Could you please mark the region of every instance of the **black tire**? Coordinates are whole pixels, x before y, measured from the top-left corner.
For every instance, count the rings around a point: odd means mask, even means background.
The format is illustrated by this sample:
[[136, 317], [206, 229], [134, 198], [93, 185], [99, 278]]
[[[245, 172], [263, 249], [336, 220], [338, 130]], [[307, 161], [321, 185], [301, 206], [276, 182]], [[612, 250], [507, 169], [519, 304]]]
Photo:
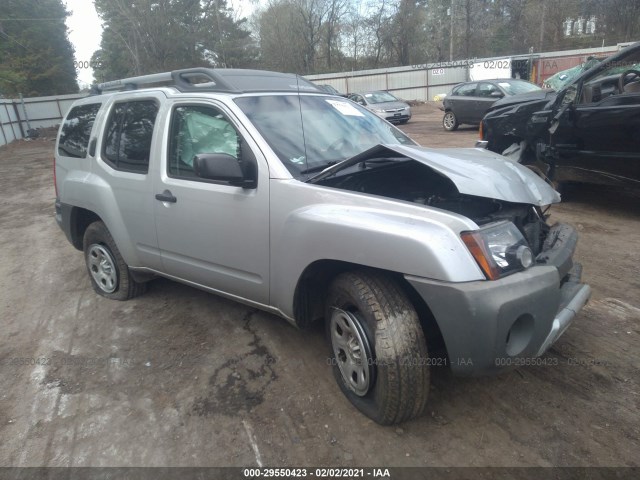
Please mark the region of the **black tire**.
[[89, 225], [85, 232], [83, 239], [83, 249], [88, 273], [94, 290], [99, 294], [107, 298], [121, 301], [130, 299], [140, 295], [146, 291], [147, 284], [136, 282], [132, 277], [128, 267], [124, 261], [110, 233], [102, 221], [98, 221]]
[[[358, 410], [379, 424], [388, 425], [402, 422], [422, 415], [428, 397], [430, 377], [426, 341], [415, 309], [405, 294], [393, 280], [381, 274], [363, 271], [342, 273], [331, 284], [328, 292], [325, 315], [326, 321], [326, 332], [329, 343], [334, 376], [343, 393]], [[364, 351], [367, 357], [366, 365], [370, 365], [368, 390], [357, 393], [342, 373], [340, 363], [345, 370], [345, 362], [338, 358], [346, 358], [338, 342], [333, 338], [341, 337], [339, 322], [344, 319], [346, 314], [366, 339]]]
[[445, 112], [442, 123], [443, 123], [443, 128], [447, 131], [454, 131], [458, 129], [459, 123], [455, 114], [450, 110]]

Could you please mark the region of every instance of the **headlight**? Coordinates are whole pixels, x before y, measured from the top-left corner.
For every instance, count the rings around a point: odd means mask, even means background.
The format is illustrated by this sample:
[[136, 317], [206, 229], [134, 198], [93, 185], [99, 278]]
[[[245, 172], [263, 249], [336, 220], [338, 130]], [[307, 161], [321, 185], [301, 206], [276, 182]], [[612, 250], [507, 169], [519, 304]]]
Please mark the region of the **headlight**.
[[494, 280], [530, 267], [534, 261], [533, 254], [522, 234], [512, 222], [505, 221], [490, 224], [479, 230], [471, 232], [464, 232], [460, 235], [465, 244], [488, 279]]
[[372, 108], [372, 111], [376, 112], [374, 113], [378, 113], [382, 114], [386, 113], [384, 109], [376, 108]]

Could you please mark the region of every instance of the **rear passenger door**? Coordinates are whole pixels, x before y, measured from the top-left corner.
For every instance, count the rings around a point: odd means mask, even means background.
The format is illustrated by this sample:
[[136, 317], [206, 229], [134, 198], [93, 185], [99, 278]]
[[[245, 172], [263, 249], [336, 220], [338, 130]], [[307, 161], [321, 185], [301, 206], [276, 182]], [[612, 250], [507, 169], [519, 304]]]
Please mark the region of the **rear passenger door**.
[[121, 101], [115, 100], [110, 107], [104, 128], [100, 135], [94, 173], [105, 179], [103, 184], [97, 184], [94, 196], [103, 198], [96, 202], [96, 208], [103, 208], [99, 213], [114, 238], [127, 264], [133, 267], [161, 268], [161, 260], [157, 240], [154, 217], [153, 182], [152, 172], [158, 159], [154, 157], [153, 141], [159, 134], [156, 127], [156, 121], [161, 104], [159, 95], [147, 94], [145, 96]]
[[456, 116], [459, 123], [473, 123], [476, 95], [476, 91], [477, 83], [471, 83], [462, 85], [456, 90], [455, 95], [450, 98], [450, 102], [451, 108]]
[[[161, 171], [156, 179], [155, 193], [162, 195], [154, 203], [159, 246], [162, 254], [163, 270], [166, 274], [234, 296], [265, 304], [269, 302], [269, 174], [266, 161], [248, 133], [224, 104], [193, 101], [189, 102], [175, 102], [167, 111], [163, 123], [168, 124]], [[246, 188], [231, 185], [227, 182], [206, 180], [196, 176], [193, 166], [194, 155], [224, 153], [237, 159], [240, 164], [257, 171], [257, 188]]]

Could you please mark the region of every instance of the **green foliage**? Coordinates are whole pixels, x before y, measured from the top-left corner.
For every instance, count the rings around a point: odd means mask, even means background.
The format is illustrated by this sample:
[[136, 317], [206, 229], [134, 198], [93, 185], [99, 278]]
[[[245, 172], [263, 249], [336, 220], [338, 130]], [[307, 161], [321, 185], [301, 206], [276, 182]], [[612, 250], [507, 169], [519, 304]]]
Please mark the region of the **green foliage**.
[[95, 6], [104, 24], [101, 47], [92, 57], [96, 79], [100, 82], [125, 77], [197, 66], [245, 67], [254, 65], [256, 54], [245, 19], [235, 20], [225, 0], [95, 0]]
[[72, 46], [68, 40], [65, 20], [68, 14], [61, 0], [3, 0], [0, 4], [0, 94], [11, 97], [21, 93], [25, 96], [37, 96], [72, 93], [78, 92]]

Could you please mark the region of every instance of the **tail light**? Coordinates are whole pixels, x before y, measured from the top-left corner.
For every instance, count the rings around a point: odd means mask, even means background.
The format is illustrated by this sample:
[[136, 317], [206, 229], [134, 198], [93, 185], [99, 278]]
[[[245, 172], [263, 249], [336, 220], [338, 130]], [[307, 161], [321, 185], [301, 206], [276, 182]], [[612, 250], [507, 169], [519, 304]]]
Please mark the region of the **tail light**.
[[483, 129], [483, 121], [481, 121], [479, 127], [479, 140], [484, 140]]

